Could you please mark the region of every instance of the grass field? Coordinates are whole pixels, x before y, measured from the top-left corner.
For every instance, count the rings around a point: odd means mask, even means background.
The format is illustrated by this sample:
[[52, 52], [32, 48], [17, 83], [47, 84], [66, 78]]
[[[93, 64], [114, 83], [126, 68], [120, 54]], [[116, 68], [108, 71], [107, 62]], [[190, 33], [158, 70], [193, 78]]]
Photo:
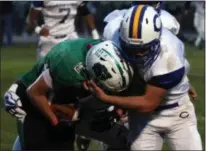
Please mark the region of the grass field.
[[[2, 98], [5, 91], [16, 78], [28, 70], [34, 63], [36, 59], [35, 52], [35, 44], [26, 44], [24, 45], [15, 46], [8, 48], [1, 48], [1, 103], [1, 107], [0, 130], [0, 136], [1, 134], [0, 143], [0, 150], [11, 150], [12, 145], [16, 136], [16, 126], [15, 119], [8, 114], [4, 111], [3, 106]], [[200, 131], [203, 142], [205, 142], [204, 132], [205, 124], [205, 85], [204, 64], [205, 54], [203, 50], [198, 50], [194, 47], [188, 44], [186, 46], [186, 51], [187, 57], [191, 65], [191, 74], [189, 77], [192, 83], [196, 89], [198, 93], [198, 101], [194, 103], [197, 111], [198, 126], [199, 131]], [[96, 145], [93, 145], [92, 148], [97, 148]]]

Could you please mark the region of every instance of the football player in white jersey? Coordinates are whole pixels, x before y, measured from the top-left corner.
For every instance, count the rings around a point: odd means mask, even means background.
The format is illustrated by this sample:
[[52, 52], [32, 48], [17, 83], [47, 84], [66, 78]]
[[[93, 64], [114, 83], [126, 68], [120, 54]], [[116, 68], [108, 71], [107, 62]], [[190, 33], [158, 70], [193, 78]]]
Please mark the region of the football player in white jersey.
[[[160, 6], [162, 5], [156, 5], [159, 6], [154, 8], [158, 11], [157, 12], [163, 13], [160, 16], [161, 22], [165, 22], [166, 23], [161, 25], [165, 28], [161, 31], [166, 34], [163, 34], [163, 36], [167, 38], [165, 40], [169, 41], [172, 39], [173, 39], [173, 43], [171, 47], [173, 47], [173, 48], [180, 57], [185, 60], [185, 66], [187, 70], [187, 73], [189, 73], [190, 65], [186, 58], [185, 57], [185, 51], [183, 42], [177, 37], [174, 35], [172, 34], [178, 34], [178, 32], [173, 32], [175, 31], [179, 31], [179, 24], [176, 20], [175, 18], [165, 11], [160, 9]], [[127, 11], [127, 9], [123, 9], [125, 10], [116, 10], [106, 16], [104, 20], [107, 24], [104, 29], [103, 33], [103, 37], [107, 40], [111, 40], [116, 43], [119, 43], [119, 30], [120, 26], [124, 13], [128, 12]], [[190, 87], [188, 93], [189, 93], [191, 98], [195, 101], [197, 97], [197, 94], [195, 89], [190, 83]], [[154, 4], [158, 4], [158, 2], [156, 1], [150, 2], [152, 1], [143, 2], [154, 6]], [[127, 124], [126, 120], [125, 122], [125, 126], [128, 127]], [[137, 1], [137, 3], [142, 3], [142, 1]], [[168, 18], [165, 16], [168, 16], [163, 14], [165, 14], [169, 14]], [[168, 23], [166, 20], [165, 19], [171, 20]], [[166, 35], [169, 35], [170, 39], [168, 39]], [[105, 149], [108, 146], [104, 145], [103, 145]], [[135, 3], [132, 4], [135, 5]]]
[[[161, 150], [162, 148], [164, 138], [167, 138], [168, 145], [171, 150], [202, 150], [201, 138], [197, 129], [197, 121], [194, 107], [189, 97], [188, 92], [190, 86], [187, 76], [187, 69], [185, 66], [185, 59], [178, 49], [183, 49], [178, 47], [173, 47], [174, 34], [170, 32], [163, 32], [161, 20], [158, 14], [153, 7], [146, 5], [138, 5], [129, 9], [124, 16], [121, 24], [119, 36], [119, 45], [121, 48], [123, 53], [127, 59], [132, 65], [135, 73], [135, 71], [139, 73], [146, 83], [146, 90], [144, 95], [140, 96], [128, 96], [124, 97], [120, 96], [109, 95], [102, 90], [94, 81], [89, 81], [84, 85], [86, 89], [92, 92], [97, 97], [104, 102], [113, 104], [125, 108], [129, 109], [129, 141], [131, 144], [131, 150]], [[105, 83], [102, 81], [94, 76], [95, 79], [100, 83]], [[138, 89], [138, 84], [134, 88]]]
[[[120, 25], [124, 15], [127, 11], [127, 9], [123, 9], [125, 10], [116, 10], [107, 15], [104, 20], [104, 22], [108, 23], [106, 25], [103, 32], [103, 38], [107, 40], [111, 40], [116, 43], [119, 43], [119, 31]], [[134, 5], [138, 3], [144, 3], [152, 5], [158, 13], [161, 12], [160, 17], [162, 23], [163, 31], [168, 33], [170, 31], [174, 34], [178, 34], [179, 30], [180, 27], [179, 24], [175, 18], [164, 10], [161, 10], [161, 2], [157, 1], [138, 1], [131, 3]], [[174, 49], [175, 51], [179, 51], [178, 54], [180, 54], [184, 57], [186, 56], [183, 43], [178, 37], [174, 36], [171, 37], [176, 37], [175, 44], [174, 41], [172, 46], [177, 48], [178, 47], [183, 49]], [[196, 100], [197, 96], [196, 90], [191, 86], [188, 93], [190, 93], [193, 100]], [[190, 65], [187, 59], [185, 58], [185, 63], [189, 72]], [[169, 31], [168, 31], [164, 29], [168, 29]], [[163, 14], [168, 14], [168, 16], [166, 15]], [[174, 32], [174, 31], [178, 31], [178, 32]], [[166, 21], [169, 20], [171, 21]]]
[[[34, 30], [40, 36], [39, 39], [38, 47], [37, 52], [37, 59], [38, 59], [46, 55], [51, 48], [52, 47], [56, 44], [62, 41], [72, 39], [78, 38], [78, 35], [75, 28], [75, 19], [76, 15], [85, 16], [85, 20], [88, 24], [89, 27], [91, 31], [92, 37], [95, 39], [99, 39], [99, 35], [94, 23], [94, 19], [92, 15], [90, 13], [88, 6], [88, 2], [83, 1], [32, 1], [31, 3], [31, 7], [28, 18], [27, 17], [28, 29], [30, 30]], [[38, 25], [38, 20], [40, 16], [41, 12], [42, 13], [44, 21], [44, 25]]]

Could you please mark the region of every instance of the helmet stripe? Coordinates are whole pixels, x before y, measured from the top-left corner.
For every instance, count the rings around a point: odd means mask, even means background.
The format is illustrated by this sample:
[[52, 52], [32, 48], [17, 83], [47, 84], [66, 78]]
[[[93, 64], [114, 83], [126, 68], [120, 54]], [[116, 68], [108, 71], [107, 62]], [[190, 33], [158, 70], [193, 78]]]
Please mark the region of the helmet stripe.
[[129, 36], [130, 38], [134, 38], [138, 39], [142, 37], [142, 33], [141, 32], [142, 28], [142, 24], [138, 24], [142, 22], [145, 10], [146, 10], [146, 6], [142, 5], [137, 5], [133, 10], [130, 22], [130, 31]]
[[139, 6], [135, 6], [132, 13], [130, 21], [129, 30], [129, 37], [132, 38], [133, 29], [133, 25], [135, 13], [137, 11], [137, 7]]
[[135, 14], [133, 25], [132, 29], [133, 28], [132, 38], [136, 38], [137, 40], [138, 36], [139, 28], [139, 23], [141, 23], [140, 20], [140, 16], [142, 11], [143, 5], [139, 5], [135, 13]]

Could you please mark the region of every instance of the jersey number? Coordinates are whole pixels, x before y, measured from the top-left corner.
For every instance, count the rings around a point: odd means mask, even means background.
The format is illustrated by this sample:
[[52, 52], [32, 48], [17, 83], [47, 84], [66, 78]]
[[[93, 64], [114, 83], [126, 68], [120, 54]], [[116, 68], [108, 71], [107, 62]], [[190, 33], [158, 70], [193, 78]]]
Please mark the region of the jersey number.
[[[67, 8], [68, 13], [67, 11], [67, 13], [62, 19], [59, 23], [64, 23], [66, 21], [70, 14], [71, 10], [70, 8]], [[59, 9], [59, 12], [65, 11], [65, 9]]]

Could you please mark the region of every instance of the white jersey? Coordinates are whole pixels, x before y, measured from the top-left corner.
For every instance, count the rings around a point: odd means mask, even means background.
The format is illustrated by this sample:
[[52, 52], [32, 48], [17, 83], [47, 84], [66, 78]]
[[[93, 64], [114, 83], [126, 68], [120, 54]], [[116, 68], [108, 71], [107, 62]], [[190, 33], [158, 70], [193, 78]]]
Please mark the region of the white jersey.
[[167, 100], [166, 104], [170, 103], [170, 101], [178, 99], [183, 96], [187, 94], [189, 89], [189, 81], [187, 77], [187, 72], [185, 68], [185, 62], [184, 51], [181, 43], [179, 39], [174, 35], [166, 29], [163, 29], [160, 42], [161, 50], [160, 54], [152, 65], [148, 70], [142, 72], [142, 76], [146, 82], [168, 89], [168, 92], [166, 97], [165, 100]]
[[[162, 39], [164, 39], [164, 43], [167, 43], [168, 44], [170, 49], [174, 51], [175, 51], [175, 52], [180, 59], [181, 62], [184, 63], [186, 73], [189, 74], [190, 69], [190, 65], [187, 59], [186, 60], [186, 55], [184, 43], [176, 36], [170, 33], [172, 32], [168, 31], [170, 30], [164, 29], [162, 31]], [[171, 45], [171, 41], [173, 42]]]
[[[142, 72], [143, 74], [142, 75], [145, 81], [149, 82], [154, 78], [159, 76], [165, 74], [169, 74], [166, 76], [174, 76], [172, 71], [178, 70], [176, 74], [176, 72], [173, 73], [178, 76], [182, 74], [183, 78], [179, 83], [179, 84], [170, 89], [168, 89], [167, 99], [165, 100], [173, 100], [178, 98], [187, 93], [189, 88], [189, 82], [187, 76], [188, 71], [189, 73], [189, 64], [187, 60], [185, 58], [185, 54], [184, 45], [180, 39], [178, 39], [176, 35], [175, 35], [167, 29], [163, 27], [161, 37], [161, 53], [153, 64], [147, 71], [148, 72]], [[106, 26], [104, 30], [104, 35], [103, 35], [105, 39], [114, 41], [120, 48], [119, 41], [119, 29], [121, 21], [121, 18], [122, 14], [119, 15], [121, 16], [118, 16], [111, 20]], [[167, 103], [170, 101], [166, 102]]]
[[74, 20], [77, 13], [77, 8], [81, 2], [82, 1], [34, 1], [33, 3], [32, 1], [32, 6], [34, 9], [41, 10], [42, 12], [45, 24], [48, 28], [51, 36], [58, 36], [67, 35], [75, 31]]

